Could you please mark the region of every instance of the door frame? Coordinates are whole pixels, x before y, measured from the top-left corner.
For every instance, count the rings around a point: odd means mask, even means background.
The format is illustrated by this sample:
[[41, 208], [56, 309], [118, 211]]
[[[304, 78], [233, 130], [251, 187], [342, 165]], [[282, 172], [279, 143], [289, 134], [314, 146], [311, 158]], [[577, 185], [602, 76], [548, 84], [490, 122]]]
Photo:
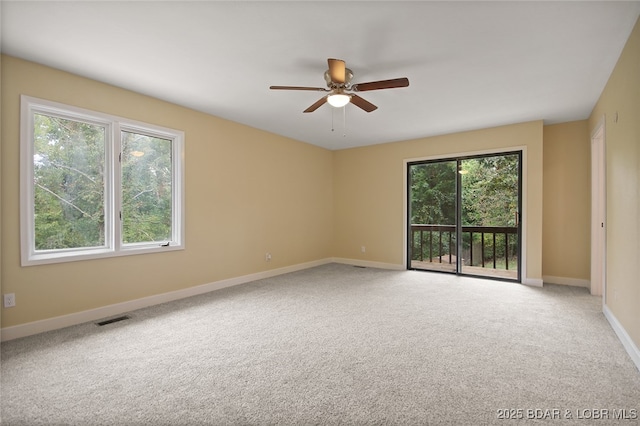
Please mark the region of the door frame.
[[606, 141], [605, 116], [603, 116], [596, 126], [591, 135], [591, 256], [590, 289], [592, 295], [602, 296], [603, 305], [606, 305], [606, 199]]
[[409, 227], [408, 208], [408, 171], [410, 163], [426, 161], [453, 159], [468, 157], [497, 155], [505, 153], [516, 152], [520, 151], [520, 220], [519, 233], [520, 245], [519, 268], [519, 278], [517, 282], [527, 284], [527, 233], [528, 211], [527, 176], [528, 178], [527, 146], [521, 146], [508, 146], [477, 151], [470, 151], [456, 152], [420, 157], [407, 158], [403, 160], [403, 240], [403, 261], [405, 270], [409, 269], [408, 231]]

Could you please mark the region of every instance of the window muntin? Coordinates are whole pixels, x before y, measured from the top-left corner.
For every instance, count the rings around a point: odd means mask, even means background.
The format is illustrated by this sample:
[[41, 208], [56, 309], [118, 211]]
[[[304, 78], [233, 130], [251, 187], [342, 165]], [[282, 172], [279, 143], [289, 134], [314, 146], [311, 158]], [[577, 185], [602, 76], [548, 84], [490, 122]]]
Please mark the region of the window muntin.
[[180, 249], [184, 248], [183, 151], [183, 132], [85, 110], [23, 95], [21, 115], [21, 237], [23, 265], [58, 262]]

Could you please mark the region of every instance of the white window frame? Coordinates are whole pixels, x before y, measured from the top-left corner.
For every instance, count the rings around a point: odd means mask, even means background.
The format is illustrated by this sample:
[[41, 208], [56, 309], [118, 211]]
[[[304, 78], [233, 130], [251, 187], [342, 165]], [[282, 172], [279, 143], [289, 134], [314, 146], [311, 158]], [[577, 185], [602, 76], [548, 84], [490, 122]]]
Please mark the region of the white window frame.
[[[20, 194], [21, 264], [25, 266], [53, 263], [181, 250], [185, 249], [184, 178], [184, 132], [177, 130], [141, 122], [33, 97], [21, 95], [20, 171]], [[50, 115], [89, 123], [104, 127], [106, 132], [105, 171], [105, 241], [103, 246], [52, 250], [35, 250], [34, 163], [34, 114]], [[119, 160], [121, 152], [121, 131], [133, 132], [172, 141], [172, 231], [171, 240], [160, 244], [156, 242], [127, 244], [122, 243], [121, 196], [121, 165]]]

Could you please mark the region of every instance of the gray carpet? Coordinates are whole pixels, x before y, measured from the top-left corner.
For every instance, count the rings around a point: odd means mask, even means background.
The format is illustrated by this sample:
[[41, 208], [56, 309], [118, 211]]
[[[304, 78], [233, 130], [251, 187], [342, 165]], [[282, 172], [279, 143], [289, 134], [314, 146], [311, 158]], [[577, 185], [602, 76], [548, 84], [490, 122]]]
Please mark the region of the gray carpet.
[[[316, 424], [502, 424], [515, 422], [498, 417], [534, 417], [547, 414], [546, 424], [588, 423], [595, 410], [608, 410], [609, 420], [596, 420], [596, 424], [636, 424], [640, 403], [640, 374], [601, 313], [601, 299], [589, 295], [586, 289], [561, 286], [529, 287], [517, 284], [411, 271], [388, 271], [330, 264], [129, 313], [132, 319], [100, 327], [91, 323], [3, 343], [1, 350], [2, 423], [8, 425], [64, 424], [79, 425], [283, 425]], [[628, 420], [612, 421], [614, 415]]]

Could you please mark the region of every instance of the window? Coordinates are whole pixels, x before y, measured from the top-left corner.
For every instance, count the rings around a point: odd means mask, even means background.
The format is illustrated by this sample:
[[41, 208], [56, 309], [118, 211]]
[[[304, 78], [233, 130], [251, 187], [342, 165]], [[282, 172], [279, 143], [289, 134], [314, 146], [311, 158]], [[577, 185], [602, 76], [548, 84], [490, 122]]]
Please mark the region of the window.
[[85, 110], [39, 99], [23, 96], [21, 114], [21, 224], [22, 266], [28, 265], [173, 250], [184, 248], [183, 156], [183, 132]]

